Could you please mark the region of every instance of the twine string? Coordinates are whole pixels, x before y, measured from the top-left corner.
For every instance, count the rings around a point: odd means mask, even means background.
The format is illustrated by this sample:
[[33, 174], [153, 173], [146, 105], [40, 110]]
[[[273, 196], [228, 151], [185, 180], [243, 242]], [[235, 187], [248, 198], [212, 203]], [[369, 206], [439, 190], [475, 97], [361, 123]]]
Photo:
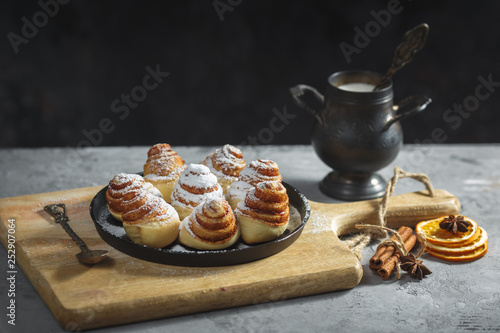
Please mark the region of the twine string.
[[420, 245], [420, 248], [416, 255], [415, 256], [417, 260], [424, 252], [427, 247], [427, 240], [425, 236], [420, 232], [416, 232], [417, 239]]
[[[428, 191], [430, 196], [433, 197], [435, 192], [428, 176], [422, 173], [412, 173], [406, 172], [396, 166], [394, 170], [394, 176], [388, 182], [386, 186], [384, 195], [379, 203], [378, 220], [376, 225], [368, 224], [359, 224], [355, 227], [364, 231], [359, 233], [344, 241], [347, 246], [356, 256], [360, 261], [362, 258], [361, 252], [372, 240], [386, 238], [388, 236], [387, 232], [391, 232], [396, 236], [397, 240], [386, 239], [380, 243], [378, 248], [385, 246], [393, 245], [403, 256], [407, 255], [401, 236], [394, 230], [386, 227], [387, 221], [386, 216], [390, 198], [394, 192], [398, 179], [411, 178], [423, 183]], [[425, 249], [426, 239], [421, 235], [417, 235], [421, 245], [421, 249], [418, 256], [422, 254]], [[397, 269], [397, 275], [400, 276], [400, 268], [398, 262]]]

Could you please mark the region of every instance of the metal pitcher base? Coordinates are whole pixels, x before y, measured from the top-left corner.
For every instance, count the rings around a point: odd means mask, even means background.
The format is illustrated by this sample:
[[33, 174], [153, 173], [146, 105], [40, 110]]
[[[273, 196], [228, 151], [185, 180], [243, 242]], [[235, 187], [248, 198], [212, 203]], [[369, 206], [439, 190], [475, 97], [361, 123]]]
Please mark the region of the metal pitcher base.
[[328, 196], [338, 199], [349, 201], [369, 200], [383, 196], [385, 192], [386, 182], [379, 174], [367, 174], [341, 173], [336, 171], [332, 171], [321, 181], [319, 186], [321, 191]]

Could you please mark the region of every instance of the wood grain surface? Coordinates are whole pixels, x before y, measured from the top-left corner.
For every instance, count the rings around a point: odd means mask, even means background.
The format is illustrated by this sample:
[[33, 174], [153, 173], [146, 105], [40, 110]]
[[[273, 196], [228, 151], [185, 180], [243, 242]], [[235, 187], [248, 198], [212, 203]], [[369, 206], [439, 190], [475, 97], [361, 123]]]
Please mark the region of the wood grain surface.
[[[108, 326], [263, 302], [278, 301], [283, 299], [352, 288], [360, 282], [362, 275], [362, 268], [358, 260], [343, 244], [337, 236], [353, 231], [355, 223], [375, 223], [378, 200], [340, 204], [323, 204], [310, 201], [312, 212], [310, 219], [298, 240], [287, 249], [269, 258], [241, 265], [197, 268], [156, 264], [131, 257], [116, 250], [103, 241], [97, 233], [88, 211], [90, 201], [102, 186], [0, 199], [0, 238], [5, 247], [7, 243], [7, 225], [9, 219], [15, 219], [16, 255], [17, 265], [22, 269], [62, 327], [66, 329], [77, 330]], [[414, 226], [418, 221], [448, 214], [456, 214], [461, 210], [458, 199], [446, 191], [436, 190], [436, 196], [431, 198], [423, 192], [408, 193], [391, 198], [388, 213], [388, 225], [392, 227], [403, 225]], [[75, 256], [80, 250], [63, 230], [42, 210], [46, 204], [65, 202], [71, 226], [91, 249], [104, 249], [109, 251], [109, 258], [95, 266], [87, 266], [78, 262]]]

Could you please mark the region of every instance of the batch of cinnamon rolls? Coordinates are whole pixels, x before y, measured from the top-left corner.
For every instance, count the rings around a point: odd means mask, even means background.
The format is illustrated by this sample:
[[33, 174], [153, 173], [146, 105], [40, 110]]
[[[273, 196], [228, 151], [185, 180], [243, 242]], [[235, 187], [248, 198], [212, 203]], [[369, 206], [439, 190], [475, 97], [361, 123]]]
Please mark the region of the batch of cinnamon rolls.
[[273, 240], [284, 233], [289, 223], [289, 200], [277, 164], [270, 160], [258, 160], [246, 163], [240, 150], [228, 144], [210, 154], [198, 164], [186, 165], [183, 159], [167, 144], [157, 144], [149, 149], [144, 167], [144, 176], [122, 173], [115, 175], [109, 184], [106, 194], [108, 208], [112, 216], [122, 222], [126, 234], [134, 243], [157, 248], [168, 246], [178, 239], [181, 244], [194, 249], [203, 250], [218, 250], [230, 247], [241, 238], [247, 245]]

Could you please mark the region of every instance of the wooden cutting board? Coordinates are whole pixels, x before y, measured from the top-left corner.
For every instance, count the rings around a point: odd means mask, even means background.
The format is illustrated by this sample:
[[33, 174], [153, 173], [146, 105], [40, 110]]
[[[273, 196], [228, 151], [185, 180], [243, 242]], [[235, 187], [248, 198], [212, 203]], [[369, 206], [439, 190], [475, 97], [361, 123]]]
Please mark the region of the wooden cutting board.
[[[325, 204], [310, 202], [312, 211], [310, 219], [297, 241], [285, 250], [271, 257], [246, 264], [222, 267], [182, 267], [157, 264], [130, 257], [112, 248], [100, 238], [89, 215], [89, 203], [102, 186], [0, 199], [0, 235], [2, 243], [7, 247], [7, 235], [9, 219], [15, 220], [16, 260], [62, 327], [71, 330], [80, 330], [147, 320], [263, 302], [276, 301], [289, 298], [351, 288], [360, 282], [363, 271], [359, 261], [336, 236], [353, 231], [355, 223], [375, 223], [378, 200], [339, 204]], [[391, 198], [387, 216], [389, 226], [396, 227], [401, 225], [414, 226], [418, 221], [448, 214], [457, 214], [461, 210], [458, 199], [446, 191], [437, 190], [435, 197], [431, 198], [423, 192], [409, 193]], [[65, 202], [71, 226], [91, 249], [104, 249], [109, 251], [109, 258], [95, 266], [87, 266], [79, 263], [75, 257], [79, 249], [59, 225], [54, 222], [42, 209], [46, 204]]]

